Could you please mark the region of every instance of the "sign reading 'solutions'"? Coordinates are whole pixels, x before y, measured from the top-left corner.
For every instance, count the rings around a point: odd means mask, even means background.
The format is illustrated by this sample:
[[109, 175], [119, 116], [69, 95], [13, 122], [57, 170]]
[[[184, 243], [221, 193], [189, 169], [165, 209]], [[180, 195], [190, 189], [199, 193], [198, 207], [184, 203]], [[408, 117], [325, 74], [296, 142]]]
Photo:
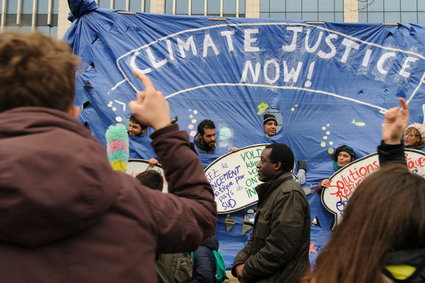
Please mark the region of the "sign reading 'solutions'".
[[[357, 160], [342, 168], [330, 177], [331, 185], [322, 191], [322, 203], [330, 212], [334, 214], [335, 218], [333, 229], [338, 223], [340, 223], [343, 217], [343, 212], [351, 195], [365, 178], [380, 168], [378, 153], [373, 153]], [[413, 173], [415, 173], [425, 178], [425, 153], [421, 151], [410, 149], [405, 149], [405, 155], [408, 169]]]
[[241, 209], [256, 203], [258, 200], [257, 192], [254, 188], [262, 182], [258, 179], [258, 175], [256, 165], [260, 160], [262, 151], [267, 144], [258, 144], [242, 148], [240, 150], [226, 154], [217, 159], [205, 169], [205, 174], [213, 189], [217, 206], [217, 211], [219, 214], [230, 213]]

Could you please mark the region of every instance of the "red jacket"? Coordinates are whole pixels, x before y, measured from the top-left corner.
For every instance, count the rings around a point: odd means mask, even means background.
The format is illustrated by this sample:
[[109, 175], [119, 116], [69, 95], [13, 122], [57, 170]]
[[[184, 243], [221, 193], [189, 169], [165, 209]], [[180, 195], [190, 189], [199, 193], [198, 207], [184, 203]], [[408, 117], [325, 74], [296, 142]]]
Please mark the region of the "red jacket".
[[157, 252], [174, 252], [194, 250], [201, 241], [213, 233], [216, 222], [216, 209], [211, 188], [204, 175], [203, 168], [196, 155], [190, 148], [187, 132], [179, 130], [176, 124], [152, 133], [152, 144], [163, 166], [171, 194], [163, 194], [140, 185], [136, 179], [122, 173], [113, 171], [107, 159], [106, 150], [86, 129], [64, 112], [39, 107], [23, 107], [0, 113], [0, 273], [2, 282], [156, 282], [155, 257]]

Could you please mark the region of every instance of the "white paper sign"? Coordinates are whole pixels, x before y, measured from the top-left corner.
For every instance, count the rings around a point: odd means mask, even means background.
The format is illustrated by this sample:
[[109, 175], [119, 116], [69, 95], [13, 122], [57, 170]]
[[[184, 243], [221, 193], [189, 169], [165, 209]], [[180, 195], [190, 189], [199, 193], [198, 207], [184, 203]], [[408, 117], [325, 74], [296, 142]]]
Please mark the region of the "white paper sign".
[[[335, 216], [334, 224], [332, 230], [339, 223], [340, 223], [343, 217], [343, 212], [351, 195], [363, 180], [369, 175], [376, 171], [380, 168], [378, 153], [374, 153], [356, 160], [339, 170], [330, 177], [331, 186], [323, 190], [321, 197], [323, 205]], [[410, 149], [405, 149], [405, 153], [408, 169], [413, 173], [415, 173], [425, 177], [425, 154], [421, 151]]]
[[238, 151], [226, 154], [217, 159], [205, 169], [205, 174], [213, 189], [217, 206], [217, 212], [220, 214], [230, 213], [241, 209], [256, 203], [258, 198], [255, 187], [262, 183], [258, 178], [256, 165], [260, 160], [262, 151], [267, 144], [258, 144], [239, 149]]

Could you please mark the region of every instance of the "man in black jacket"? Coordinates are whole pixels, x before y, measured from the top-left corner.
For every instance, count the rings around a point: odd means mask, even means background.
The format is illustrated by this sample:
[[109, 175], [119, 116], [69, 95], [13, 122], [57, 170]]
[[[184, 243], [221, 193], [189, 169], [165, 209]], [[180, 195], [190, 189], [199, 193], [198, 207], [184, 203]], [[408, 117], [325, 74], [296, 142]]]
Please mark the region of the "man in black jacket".
[[310, 221], [309, 205], [302, 189], [292, 178], [291, 172], [294, 162], [294, 156], [291, 149], [285, 144], [276, 143], [266, 146], [262, 153], [260, 161], [257, 165], [259, 178], [263, 183], [256, 187], [259, 199], [253, 231], [247, 246], [239, 252], [233, 263], [232, 274], [242, 282], [298, 282], [298, 278], [309, 268]]

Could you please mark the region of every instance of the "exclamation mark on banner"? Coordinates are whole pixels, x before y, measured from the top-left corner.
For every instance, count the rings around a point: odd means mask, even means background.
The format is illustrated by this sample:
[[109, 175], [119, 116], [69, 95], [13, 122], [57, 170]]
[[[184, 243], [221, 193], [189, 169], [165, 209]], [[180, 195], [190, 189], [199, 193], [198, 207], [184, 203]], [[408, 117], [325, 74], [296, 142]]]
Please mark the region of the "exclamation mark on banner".
[[311, 81], [313, 74], [315, 63], [316, 62], [311, 62], [313, 63], [310, 63], [309, 69], [308, 71], [307, 80], [304, 85], [306, 87], [311, 87], [312, 83]]

